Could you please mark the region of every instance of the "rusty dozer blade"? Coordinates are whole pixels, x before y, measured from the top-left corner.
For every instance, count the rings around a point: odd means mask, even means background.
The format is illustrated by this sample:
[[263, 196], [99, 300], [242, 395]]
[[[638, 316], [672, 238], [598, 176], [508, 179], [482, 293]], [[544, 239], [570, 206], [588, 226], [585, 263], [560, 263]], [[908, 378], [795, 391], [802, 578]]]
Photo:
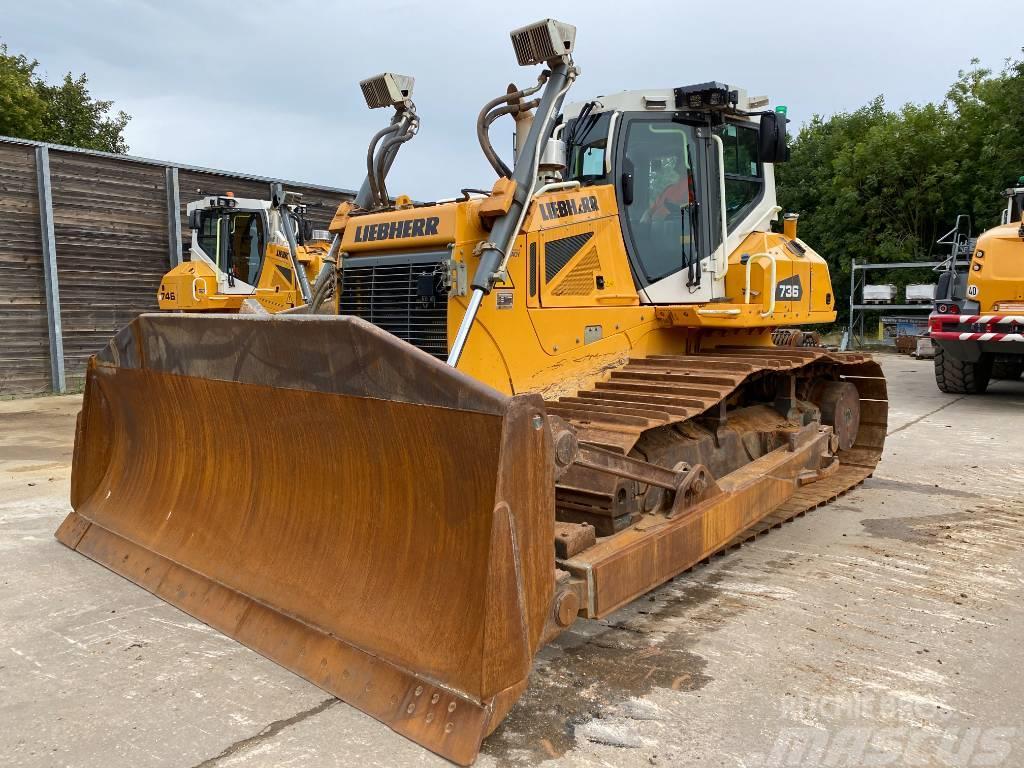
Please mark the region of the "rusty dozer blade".
[[56, 534], [61, 541], [454, 762], [468, 765], [523, 689], [552, 608], [554, 584], [554, 483], [551, 439], [539, 396], [505, 396], [363, 321], [352, 317], [141, 315], [90, 362], [75, 444], [71, 513]]

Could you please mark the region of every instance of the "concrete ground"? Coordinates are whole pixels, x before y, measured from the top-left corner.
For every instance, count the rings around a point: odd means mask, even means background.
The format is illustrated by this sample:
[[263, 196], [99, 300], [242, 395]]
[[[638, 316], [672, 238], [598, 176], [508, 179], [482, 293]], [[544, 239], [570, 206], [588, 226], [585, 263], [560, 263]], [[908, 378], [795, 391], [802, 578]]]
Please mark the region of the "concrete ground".
[[[1024, 473], [1024, 383], [996, 383], [987, 396], [945, 396], [934, 388], [929, 362], [885, 356], [893, 408], [885, 457], [873, 479], [849, 495], [670, 583], [604, 622], [581, 622], [538, 656], [529, 691], [485, 746], [478, 765], [655, 766], [952, 766], [1024, 764]], [[54, 541], [52, 533], [66, 513], [76, 396], [0, 402], [0, 753], [3, 765], [103, 767], [425, 766], [446, 764], [373, 720]]]

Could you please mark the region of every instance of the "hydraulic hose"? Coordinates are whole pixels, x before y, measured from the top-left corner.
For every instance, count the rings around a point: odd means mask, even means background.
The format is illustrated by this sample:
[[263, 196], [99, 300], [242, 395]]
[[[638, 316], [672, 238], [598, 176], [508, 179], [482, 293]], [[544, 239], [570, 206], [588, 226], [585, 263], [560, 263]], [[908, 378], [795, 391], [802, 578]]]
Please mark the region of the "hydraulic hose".
[[[511, 177], [513, 171], [501, 160], [490, 141], [488, 130], [494, 119], [503, 114], [513, 114], [529, 107], [517, 104], [521, 99], [531, 96], [542, 88], [549, 75], [546, 70], [539, 77], [536, 85], [510, 93], [506, 93], [487, 102], [479, 113], [477, 121], [477, 136], [483, 153], [499, 177]], [[492, 110], [501, 105], [506, 105], [509, 109], [504, 108], [488, 120]]]
[[399, 130], [400, 126], [400, 122], [395, 122], [387, 127], [377, 132], [372, 138], [368, 147], [366, 160], [367, 166], [367, 178], [371, 198], [369, 202], [371, 207], [377, 207], [380, 203], [379, 187], [375, 172], [375, 159], [377, 144], [386, 136]]
[[419, 127], [418, 117], [413, 116], [407, 130], [389, 138], [382, 144], [376, 159], [376, 169], [377, 187], [381, 206], [386, 206], [389, 201], [389, 197], [386, 186], [387, 169], [397, 154], [400, 145], [412, 139]]

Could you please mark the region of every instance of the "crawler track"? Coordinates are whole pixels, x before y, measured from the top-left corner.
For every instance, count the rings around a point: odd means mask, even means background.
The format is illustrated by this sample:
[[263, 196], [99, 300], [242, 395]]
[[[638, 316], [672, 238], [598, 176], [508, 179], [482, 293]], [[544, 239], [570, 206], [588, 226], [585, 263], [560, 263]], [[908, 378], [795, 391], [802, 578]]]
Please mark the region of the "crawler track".
[[[688, 356], [654, 356], [632, 360], [590, 389], [548, 404], [548, 411], [564, 418], [576, 427], [579, 440], [627, 454], [643, 454], [644, 443], [662, 431], [661, 441], [678, 433], [678, 426], [694, 418], [728, 415], [728, 404], [746, 387], [752, 387], [767, 374], [795, 374], [805, 385], [821, 378], [850, 381], [860, 394], [861, 417], [856, 442], [851, 448], [837, 452], [841, 467], [833, 474], [799, 489], [794, 495], [722, 546], [722, 550], [738, 545], [816, 507], [826, 504], [863, 482], [872, 473], [881, 456], [886, 432], [888, 405], [886, 387], [879, 365], [866, 355], [830, 352], [819, 348], [752, 348], [730, 347]], [[582, 495], [579, 486], [558, 486], [560, 505], [578, 508]], [[615, 499], [598, 490], [587, 501], [597, 507], [614, 505]]]

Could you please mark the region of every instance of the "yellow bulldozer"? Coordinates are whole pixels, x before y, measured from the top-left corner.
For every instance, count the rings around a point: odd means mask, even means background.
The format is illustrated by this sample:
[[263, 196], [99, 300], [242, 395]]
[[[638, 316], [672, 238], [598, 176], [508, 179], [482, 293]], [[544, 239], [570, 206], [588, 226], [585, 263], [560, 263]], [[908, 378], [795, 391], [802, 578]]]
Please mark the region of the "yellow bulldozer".
[[188, 204], [187, 213], [192, 233], [188, 259], [173, 268], [162, 278], [157, 295], [159, 308], [166, 311], [203, 312], [238, 312], [249, 299], [268, 312], [280, 312], [302, 306], [318, 306], [329, 300], [334, 285], [330, 267], [335, 260], [337, 244], [332, 242], [329, 233], [313, 229], [299, 195], [275, 185], [272, 200], [237, 198], [231, 193], [209, 196]]
[[[502, 93], [484, 107], [477, 124], [481, 144], [498, 177], [491, 190], [437, 203], [392, 202], [386, 190], [386, 171], [418, 122], [400, 77], [387, 74], [362, 83], [369, 107], [394, 107], [393, 118], [368, 147], [368, 176], [356, 204], [342, 204], [330, 227], [339, 244], [332, 314], [150, 314], [141, 316], [91, 361], [76, 438], [70, 514], [56, 534], [61, 541], [458, 764], [469, 764], [525, 689], [536, 651], [578, 619], [602, 618], [712, 555], [837, 497], [870, 476], [881, 455], [887, 419], [886, 385], [879, 366], [865, 355], [772, 344], [773, 329], [835, 320], [828, 265], [787, 223], [782, 233], [771, 231], [778, 214], [772, 165], [787, 159], [785, 111], [722, 82], [628, 92], [563, 104], [578, 73], [572, 57], [576, 28], [548, 19], [510, 33], [519, 65], [545, 67], [534, 84]], [[487, 129], [503, 114], [515, 118], [518, 139], [511, 166], [492, 148]]]

